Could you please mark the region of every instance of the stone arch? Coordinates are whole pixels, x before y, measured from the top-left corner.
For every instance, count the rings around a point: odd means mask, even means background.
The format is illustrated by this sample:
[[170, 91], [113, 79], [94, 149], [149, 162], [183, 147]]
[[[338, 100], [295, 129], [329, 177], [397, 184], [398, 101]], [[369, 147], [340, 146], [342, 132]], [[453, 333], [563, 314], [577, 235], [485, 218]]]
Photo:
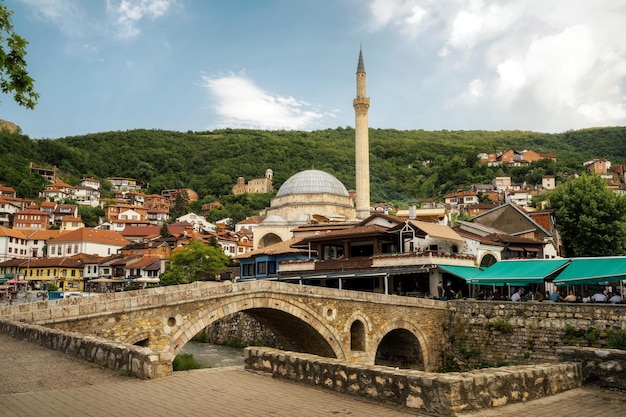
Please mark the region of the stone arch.
[[[367, 335], [371, 332], [372, 326], [370, 321], [367, 316], [358, 310], [351, 314], [345, 323], [343, 331], [346, 334], [350, 335], [349, 346], [354, 357], [354, 351], [362, 353], [366, 352], [368, 348], [369, 342]], [[361, 323], [361, 328], [357, 330], [360, 335], [356, 336], [361, 338], [361, 349], [353, 349], [354, 333], [357, 329], [354, 329], [355, 323]]]
[[266, 234], [259, 238], [259, 241], [258, 248], [261, 248], [269, 246], [278, 243], [282, 242], [283, 240], [281, 237], [274, 233], [271, 232]]
[[350, 347], [351, 351], [366, 351], [366, 336], [365, 327], [362, 321], [358, 320], [352, 322], [350, 330]]
[[396, 334], [405, 335], [408, 333], [414, 337], [421, 353], [423, 366], [425, 371], [432, 371], [433, 363], [432, 355], [430, 352], [428, 341], [422, 331], [414, 324], [405, 320], [400, 319], [386, 324], [377, 331], [372, 340], [372, 348], [369, 352], [368, 363], [375, 364], [376, 360], [376, 356], [383, 340], [387, 336], [391, 334]]
[[481, 259], [480, 263], [480, 267], [489, 267], [496, 263], [498, 260], [494, 255], [490, 253], [486, 253]]
[[147, 331], [143, 331], [134, 334], [129, 337], [125, 340], [122, 342], [128, 344], [142, 346], [146, 346], [149, 342], [150, 337], [150, 333]]
[[[176, 332], [170, 336], [166, 350], [170, 351], [173, 358], [193, 336], [216, 321], [238, 312], [244, 312], [251, 315], [268, 327], [274, 332], [288, 338], [293, 335], [303, 334], [301, 338], [286, 339], [292, 344], [291, 350], [308, 353], [345, 360], [346, 356], [344, 349], [337, 331], [325, 324], [322, 318], [316, 313], [305, 306], [270, 296], [265, 295], [251, 298], [241, 297], [226, 302], [215, 308], [208, 309], [204, 307], [199, 311], [195, 319], [184, 322]], [[309, 346], [312, 351], [308, 350]]]

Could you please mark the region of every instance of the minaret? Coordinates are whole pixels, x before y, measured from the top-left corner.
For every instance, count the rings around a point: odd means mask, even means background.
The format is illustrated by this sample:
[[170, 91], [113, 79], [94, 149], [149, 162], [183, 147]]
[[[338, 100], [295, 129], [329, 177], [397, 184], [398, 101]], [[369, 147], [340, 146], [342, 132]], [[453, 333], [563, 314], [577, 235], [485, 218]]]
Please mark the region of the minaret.
[[368, 111], [370, 104], [370, 99], [366, 97], [366, 74], [363, 61], [362, 48], [360, 48], [356, 77], [357, 93], [356, 97], [353, 101], [353, 105], [355, 110], [355, 157], [356, 179], [356, 214], [358, 219], [364, 219], [370, 216], [370, 184], [369, 161]]

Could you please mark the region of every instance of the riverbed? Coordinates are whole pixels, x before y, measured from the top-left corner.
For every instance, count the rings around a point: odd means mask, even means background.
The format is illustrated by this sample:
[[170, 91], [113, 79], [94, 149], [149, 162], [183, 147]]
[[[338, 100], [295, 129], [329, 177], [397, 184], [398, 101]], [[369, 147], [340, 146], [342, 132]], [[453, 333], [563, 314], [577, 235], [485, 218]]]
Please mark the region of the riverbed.
[[218, 345], [207, 343], [203, 343], [191, 341], [183, 347], [182, 352], [192, 354], [195, 359], [205, 368], [212, 368], [234, 366], [240, 366], [244, 364], [244, 356], [242, 348]]

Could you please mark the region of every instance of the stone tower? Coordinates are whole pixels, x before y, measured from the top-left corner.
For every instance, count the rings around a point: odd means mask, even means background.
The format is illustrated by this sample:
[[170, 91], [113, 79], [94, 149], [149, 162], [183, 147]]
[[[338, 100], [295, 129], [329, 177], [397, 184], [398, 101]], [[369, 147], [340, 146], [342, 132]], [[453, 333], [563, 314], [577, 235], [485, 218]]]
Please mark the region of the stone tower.
[[366, 95], [366, 74], [363, 60], [362, 49], [360, 49], [356, 76], [357, 92], [356, 97], [353, 101], [353, 105], [355, 110], [355, 156], [356, 178], [356, 214], [358, 219], [364, 219], [370, 216], [370, 182], [369, 159], [368, 111], [370, 104], [370, 100]]

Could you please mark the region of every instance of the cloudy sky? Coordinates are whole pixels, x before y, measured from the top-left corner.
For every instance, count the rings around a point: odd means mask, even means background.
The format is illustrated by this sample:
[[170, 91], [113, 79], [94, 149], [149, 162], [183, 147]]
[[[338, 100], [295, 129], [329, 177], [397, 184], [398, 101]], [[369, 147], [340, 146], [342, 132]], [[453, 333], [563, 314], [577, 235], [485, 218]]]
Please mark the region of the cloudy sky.
[[512, 1], [448, 0], [4, 0], [13, 14], [14, 30], [29, 41], [27, 62], [41, 100], [34, 111], [16, 106], [9, 95], [0, 96], [0, 118], [17, 123], [30, 138], [54, 138], [98, 132], [139, 128], [200, 131], [227, 127], [312, 130], [354, 125], [355, 74], [359, 49], [362, 44], [370, 99], [370, 127], [381, 128], [438, 130], [509, 129], [556, 132], [589, 127], [626, 125], [626, 43], [623, 35], [626, 24], [626, 0], [518, 0]]

